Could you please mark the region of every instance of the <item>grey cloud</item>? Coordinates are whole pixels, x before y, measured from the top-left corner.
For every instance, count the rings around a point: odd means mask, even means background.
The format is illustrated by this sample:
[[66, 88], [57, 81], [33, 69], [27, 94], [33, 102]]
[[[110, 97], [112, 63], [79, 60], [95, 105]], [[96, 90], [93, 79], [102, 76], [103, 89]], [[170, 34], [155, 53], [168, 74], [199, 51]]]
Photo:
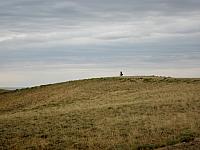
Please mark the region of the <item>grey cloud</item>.
[[[75, 69], [74, 73], [77, 74], [79, 69], [92, 69], [97, 75], [99, 70], [111, 70], [112, 74], [119, 69], [124, 68], [131, 70], [136, 68], [143, 73], [153, 72], [154, 68], [158, 68], [167, 74], [179, 69], [183, 67], [182, 72], [184, 75], [184, 69], [188, 70], [193, 69], [194, 75], [200, 75], [198, 68], [200, 64], [199, 42], [200, 38], [200, 0], [141, 0], [139, 1], [133, 0], [42, 0], [1, 0], [0, 6], [0, 75], [9, 73], [12, 77], [12, 71], [20, 70], [20, 74], [33, 69], [33, 77], [37, 70], [47, 70], [52, 73], [56, 68], [61, 69], [71, 70], [73, 75], [73, 66]], [[192, 72], [188, 75], [192, 76]], [[149, 72], [144, 72], [149, 69]]]
[[186, 15], [192, 12], [199, 11], [200, 3], [198, 0], [172, 0], [168, 1], [158, 0], [150, 0], [152, 1], [146, 0], [137, 1], [123, 0], [100, 0], [102, 1], [94, 0], [76, 0], [74, 1], [70, 0], [66, 1], [62, 0], [58, 1], [50, 0], [46, 1], [34, 0], [27, 0], [29, 1], [21, 0], [16, 0], [12, 1], [4, 2], [0, 4], [0, 13], [2, 18], [2, 15], [4, 19], [14, 19], [13, 22], [17, 19], [24, 20], [22, 19], [27, 19], [27, 21], [33, 20], [48, 19], [47, 21], [63, 19], [69, 19], [71, 21], [75, 21], [76, 23], [80, 21], [101, 21], [107, 18], [107, 19], [116, 20], [120, 19], [120, 15], [122, 17], [121, 19], [127, 18], [128, 19], [139, 16], [141, 17], [141, 14], [144, 14], [144, 17], [154, 15], [158, 15], [164, 13], [165, 15], [168, 14], [184, 13]]

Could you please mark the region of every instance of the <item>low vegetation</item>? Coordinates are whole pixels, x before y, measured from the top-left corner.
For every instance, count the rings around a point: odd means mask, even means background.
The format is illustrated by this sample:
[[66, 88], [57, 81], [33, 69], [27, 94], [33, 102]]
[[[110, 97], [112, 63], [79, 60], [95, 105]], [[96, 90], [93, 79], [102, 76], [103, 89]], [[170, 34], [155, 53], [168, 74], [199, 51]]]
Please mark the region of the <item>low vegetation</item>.
[[[162, 77], [155, 77], [118, 77], [102, 78], [74, 81], [30, 88], [17, 90], [4, 93], [0, 93], [0, 149], [96, 149], [151, 149], [162, 148], [175, 145], [179, 143], [189, 143], [200, 137], [200, 79], [186, 79]], [[193, 144], [193, 149], [200, 149], [199, 144]]]
[[7, 92], [8, 92], [8, 90], [0, 89], [0, 94]]

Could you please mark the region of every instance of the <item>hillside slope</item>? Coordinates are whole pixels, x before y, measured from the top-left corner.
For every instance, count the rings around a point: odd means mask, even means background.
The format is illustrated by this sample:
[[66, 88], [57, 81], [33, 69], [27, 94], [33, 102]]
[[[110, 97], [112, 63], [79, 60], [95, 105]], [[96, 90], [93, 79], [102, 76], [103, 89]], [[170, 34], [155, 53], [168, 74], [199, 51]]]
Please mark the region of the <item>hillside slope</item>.
[[[125, 77], [121, 78], [118, 77], [114, 78], [103, 78], [74, 81], [18, 90], [0, 94], [0, 149], [149, 149], [162, 147], [179, 143], [192, 141], [200, 136], [200, 79], [182, 79], [159, 77]], [[198, 150], [199, 145], [195, 145]]]
[[0, 94], [3, 93], [8, 92], [8, 90], [2, 89], [0, 89]]

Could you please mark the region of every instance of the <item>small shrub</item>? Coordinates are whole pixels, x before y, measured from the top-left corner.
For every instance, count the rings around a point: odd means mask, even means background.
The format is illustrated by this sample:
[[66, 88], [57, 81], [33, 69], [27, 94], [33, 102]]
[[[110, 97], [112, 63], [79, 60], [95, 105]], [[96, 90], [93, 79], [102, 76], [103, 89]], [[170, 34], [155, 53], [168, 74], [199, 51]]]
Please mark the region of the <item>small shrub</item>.
[[169, 139], [166, 144], [169, 145], [174, 145], [180, 142], [176, 139]]
[[180, 136], [179, 141], [182, 142], [189, 142], [193, 140], [194, 140], [195, 136], [194, 133], [190, 132], [191, 131], [187, 131], [185, 132], [180, 134]]
[[143, 81], [146, 82], [151, 82], [153, 80], [150, 78], [144, 78]]

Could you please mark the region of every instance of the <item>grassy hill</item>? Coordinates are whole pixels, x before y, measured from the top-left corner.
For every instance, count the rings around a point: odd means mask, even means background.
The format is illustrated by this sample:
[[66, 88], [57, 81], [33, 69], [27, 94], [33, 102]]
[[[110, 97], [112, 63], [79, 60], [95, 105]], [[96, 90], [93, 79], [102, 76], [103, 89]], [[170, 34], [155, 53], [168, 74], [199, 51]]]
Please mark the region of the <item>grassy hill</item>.
[[[200, 79], [184, 79], [160, 77], [111, 77], [109, 78], [102, 78], [74, 81], [30, 88], [12, 91], [0, 94], [0, 149], [150, 149], [164, 147], [185, 142], [192, 142], [200, 137]], [[200, 149], [198, 141], [196, 144], [192, 144], [188, 149]]]
[[0, 89], [0, 94], [7, 92], [8, 92], [8, 90], [2, 89]]

